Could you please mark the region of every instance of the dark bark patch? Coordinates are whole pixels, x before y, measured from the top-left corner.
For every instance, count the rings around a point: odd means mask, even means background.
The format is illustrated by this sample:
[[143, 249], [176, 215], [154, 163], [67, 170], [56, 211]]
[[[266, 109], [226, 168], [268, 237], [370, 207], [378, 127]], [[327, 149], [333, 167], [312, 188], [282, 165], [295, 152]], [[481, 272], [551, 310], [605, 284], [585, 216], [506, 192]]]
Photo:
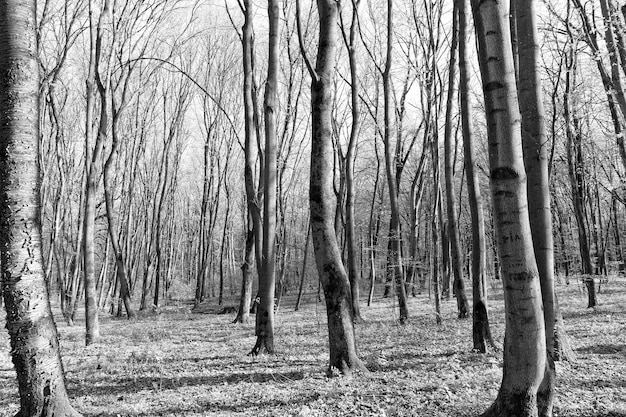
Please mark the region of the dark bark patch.
[[[485, 84], [484, 88], [485, 92], [489, 92], [497, 90], [504, 88], [504, 84], [503, 84], [500, 82], [496, 81], [492, 81]], [[497, 58], [492, 58], [495, 60], [497, 60]]]
[[491, 171], [491, 178], [494, 180], [511, 180], [519, 178], [519, 174], [515, 170], [508, 167], [498, 167]]
[[515, 282], [519, 282], [532, 281], [534, 275], [526, 271], [519, 273], [510, 273], [509, 276], [510, 279]]

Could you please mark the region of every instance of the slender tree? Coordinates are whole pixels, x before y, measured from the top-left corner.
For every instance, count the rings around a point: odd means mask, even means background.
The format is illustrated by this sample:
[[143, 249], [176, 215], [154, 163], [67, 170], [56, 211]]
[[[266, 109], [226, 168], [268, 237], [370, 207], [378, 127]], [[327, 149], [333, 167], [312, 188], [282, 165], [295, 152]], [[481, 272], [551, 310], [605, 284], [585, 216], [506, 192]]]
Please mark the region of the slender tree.
[[[247, 220], [244, 262], [242, 266], [242, 289], [239, 309], [235, 322], [247, 323], [249, 315], [252, 292], [252, 281], [251, 272], [256, 259], [254, 253], [260, 253], [259, 246], [261, 246], [261, 214], [256, 192], [255, 168], [257, 159], [256, 145], [255, 141], [257, 132], [256, 125], [257, 121], [255, 117], [254, 73], [253, 69], [254, 53], [251, 0], [244, 0], [243, 4], [244, 20], [241, 39], [243, 52], [243, 92], [244, 114], [244, 179], [246, 196]], [[257, 262], [257, 269], [261, 266]]]
[[[100, 337], [98, 311], [96, 300], [95, 247], [96, 193], [100, 177], [100, 161], [108, 129], [108, 107], [107, 103], [108, 95], [105, 90], [104, 83], [108, 83], [107, 76], [100, 73], [100, 67], [103, 51], [103, 42], [105, 34], [105, 25], [110, 21], [112, 10], [110, 0], [104, 0], [97, 19], [97, 9], [94, 0], [89, 0], [89, 23], [90, 45], [89, 66], [86, 84], [86, 126], [85, 133], [86, 155], [85, 172], [86, 178], [84, 207], [83, 250], [86, 330], [86, 345], [97, 342]], [[93, 122], [96, 102], [95, 93], [100, 86], [101, 111], [98, 129], [94, 136]], [[106, 64], [104, 72], [109, 69]]]
[[469, 314], [468, 300], [465, 291], [460, 236], [458, 228], [458, 206], [454, 181], [454, 157], [456, 152], [452, 136], [453, 129], [452, 122], [452, 116], [456, 79], [456, 55], [458, 43], [458, 5], [456, 1], [453, 10], [453, 30], [451, 46], [449, 72], [448, 93], [446, 108], [444, 139], [444, 173], [445, 177], [447, 225], [450, 242], [450, 252], [452, 264], [454, 294], [457, 300], [458, 318], [467, 318]]
[[393, 49], [393, 0], [387, 0], [387, 28], [386, 57], [384, 69], [382, 74], [384, 107], [384, 153], [391, 214], [389, 230], [389, 253], [388, 257], [389, 263], [388, 267], [394, 283], [398, 299], [399, 311], [399, 319], [401, 323], [405, 323], [409, 317], [407, 302], [405, 281], [401, 250], [400, 210], [397, 178], [395, 169], [398, 162], [392, 151], [392, 93], [391, 76]]
[[360, 0], [352, 0], [352, 16], [349, 34], [346, 33], [342, 18], [341, 21], [342, 34], [348, 53], [350, 72], [351, 94], [351, 109], [352, 121], [349, 141], [345, 159], [345, 171], [346, 193], [345, 209], [346, 217], [346, 243], [348, 255], [347, 260], [347, 267], [351, 287], [352, 307], [355, 321], [362, 321], [360, 309], [360, 302], [359, 275], [357, 263], [357, 253], [355, 231], [355, 191], [354, 170], [357, 140], [360, 132], [360, 116], [359, 77], [357, 58], [357, 45], [356, 37], [358, 25], [358, 17]]
[[256, 316], [256, 331], [257, 341], [251, 352], [254, 356], [264, 351], [270, 354], [274, 353], [274, 304], [276, 273], [276, 221], [277, 163], [277, 143], [276, 120], [278, 111], [277, 94], [278, 85], [279, 53], [280, 12], [278, 0], [268, 0], [269, 36], [268, 76], [266, 82], [264, 103], [265, 129], [264, 194], [263, 219], [263, 235], [262, 272], [259, 278], [259, 294], [260, 300]]
[[473, 305], [472, 311], [473, 329], [473, 348], [480, 352], [486, 352], [488, 344], [494, 345], [490, 329], [487, 302], [487, 286], [485, 273], [486, 263], [486, 253], [485, 230], [482, 198], [479, 180], [471, 113], [471, 97], [469, 93], [468, 60], [467, 46], [470, 32], [467, 28], [467, 16], [469, 9], [469, 3], [465, 0], [457, 0], [459, 32], [459, 91], [464, 154], [467, 186], [472, 229], [472, 259], [471, 266]]

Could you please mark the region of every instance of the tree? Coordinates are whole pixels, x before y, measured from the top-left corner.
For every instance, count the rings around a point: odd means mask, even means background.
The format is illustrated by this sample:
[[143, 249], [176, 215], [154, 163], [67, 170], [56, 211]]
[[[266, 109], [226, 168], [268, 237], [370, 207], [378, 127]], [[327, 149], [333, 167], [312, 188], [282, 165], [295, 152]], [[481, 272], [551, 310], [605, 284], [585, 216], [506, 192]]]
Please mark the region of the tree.
[[[85, 173], [86, 177], [85, 188], [83, 237], [82, 241], [83, 247], [84, 277], [86, 328], [86, 345], [97, 342], [100, 337], [98, 311], [96, 300], [95, 255], [94, 245], [95, 235], [96, 201], [96, 193], [100, 177], [100, 157], [103, 150], [108, 128], [108, 107], [107, 102], [108, 96], [104, 82], [108, 82], [107, 75], [100, 74], [100, 67], [103, 49], [104, 27], [112, 12], [110, 0], [104, 0], [98, 18], [96, 18], [96, 8], [93, 0], [89, 0], [89, 31], [90, 37], [89, 66], [86, 84], [86, 119], [85, 140], [86, 152]], [[97, 87], [99, 88], [101, 100], [101, 112], [98, 129], [94, 136], [94, 128], [95, 96]], [[109, 66], [105, 65], [105, 73]]]
[[46, 279], [44, 273], [41, 240], [39, 172], [38, 158], [39, 120], [39, 65], [37, 61], [35, 22], [36, 1], [9, 1], [0, 2], [0, 239], [0, 258], [7, 327], [10, 337], [12, 358], [17, 374], [20, 399], [19, 417], [34, 417], [45, 415], [64, 417], [76, 417], [81, 416], [71, 406], [67, 395], [57, 333], [50, 306]]
[[534, 251], [540, 279], [545, 327], [547, 358], [544, 380], [540, 388], [539, 394], [546, 409], [542, 411], [543, 415], [551, 415], [554, 392], [554, 380], [555, 376], [554, 359], [555, 355], [556, 307], [554, 285], [554, 249], [548, 166], [548, 142], [546, 132], [542, 90], [539, 68], [539, 53], [540, 53], [535, 0], [515, 0], [514, 4], [517, 27], [519, 73], [518, 80], [519, 103], [522, 120], [521, 128], [524, 163], [527, 175], [528, 210]]
[[490, 176], [494, 221], [504, 289], [506, 322], [503, 373], [503, 378], [497, 398], [483, 416], [519, 416], [523, 417], [550, 416], [552, 412], [543, 404], [538, 403], [537, 393], [546, 369], [546, 342], [539, 275], [534, 254], [527, 204], [526, 178], [523, 161], [520, 120], [509, 21], [509, 2], [471, 0], [478, 43], [478, 52], [484, 96], [488, 131]]
[[360, 106], [356, 35], [358, 24], [358, 17], [360, 0], [352, 0], [352, 17], [348, 36], [344, 29], [343, 19], [340, 19], [342, 34], [348, 53], [350, 72], [351, 94], [351, 109], [352, 121], [349, 142], [345, 157], [345, 170], [346, 192], [345, 210], [346, 218], [346, 243], [348, 255], [347, 260], [347, 266], [351, 290], [352, 306], [354, 318], [357, 322], [362, 320], [360, 309], [360, 295], [356, 248], [355, 227], [355, 210], [354, 206], [355, 194], [354, 168], [356, 156], [356, 145], [360, 130]]
[[456, 75], [456, 51], [458, 44], [458, 10], [459, 6], [455, 2], [453, 22], [453, 29], [451, 45], [448, 90], [444, 138], [444, 170], [446, 189], [446, 201], [447, 225], [450, 242], [450, 253], [454, 278], [453, 282], [454, 294], [457, 300], [458, 318], [467, 318], [469, 314], [468, 301], [465, 292], [465, 286], [463, 276], [463, 270], [461, 250], [460, 235], [458, 228], [457, 202], [454, 181], [454, 156], [457, 150], [453, 149], [452, 130], [452, 114], [454, 98]]
[[255, 168], [257, 157], [255, 141], [258, 121], [256, 114], [254, 71], [254, 51], [251, 0], [243, 0], [244, 23], [241, 38], [243, 53], [243, 93], [244, 115], [244, 152], [245, 156], [244, 179], [246, 196], [247, 220], [244, 261], [242, 265], [242, 291], [239, 309], [235, 322], [246, 323], [249, 316], [252, 287], [251, 269], [256, 261], [257, 269], [260, 270], [260, 256], [255, 257], [255, 253], [260, 255], [261, 237], [261, 214], [257, 196], [255, 176]]
[[357, 355], [352, 309], [350, 283], [342, 261], [334, 226], [334, 213], [336, 205], [332, 198], [333, 160], [331, 109], [332, 109], [332, 81], [335, 68], [335, 56], [337, 40], [338, 6], [334, 0], [318, 0], [317, 5], [319, 16], [319, 38], [317, 58], [314, 69], [305, 54], [299, 16], [300, 5], [297, 0], [297, 22], [299, 39], [305, 62], [312, 79], [311, 84], [312, 137], [309, 199], [310, 203], [310, 220], [313, 243], [319, 278], [324, 291], [327, 313], [330, 351], [329, 374], [335, 369], [345, 375], [357, 370], [366, 370]]
[[591, 260], [591, 254], [588, 233], [586, 206], [585, 202], [586, 196], [586, 184], [582, 142], [581, 121], [572, 102], [573, 89], [575, 85], [578, 62], [578, 58], [568, 15], [567, 20], [568, 46], [568, 52], [566, 56], [566, 62], [565, 89], [563, 99], [563, 110], [566, 128], [568, 172], [572, 194], [574, 214], [578, 228], [578, 235], [579, 249], [583, 273], [588, 292], [588, 307], [594, 307], [596, 303], [595, 285], [591, 275], [593, 271]]
[[486, 262], [486, 253], [485, 230], [482, 198], [479, 181], [471, 113], [471, 100], [469, 92], [468, 61], [467, 45], [470, 33], [467, 27], [467, 15], [469, 3], [465, 0], [457, 0], [457, 5], [459, 32], [459, 91], [462, 131], [468, 196], [472, 229], [472, 251], [471, 268], [473, 301], [472, 316], [473, 324], [472, 328], [473, 340], [473, 348], [480, 352], [486, 352], [487, 343], [494, 345], [490, 330], [487, 303], [487, 286], [485, 274]]
[[404, 270], [402, 262], [401, 245], [400, 212], [397, 176], [395, 170], [399, 159], [393, 155], [391, 142], [392, 132], [392, 115], [391, 78], [393, 34], [393, 0], [387, 0], [387, 45], [385, 65], [382, 73], [384, 108], [384, 135], [383, 139], [386, 171], [391, 213], [389, 232], [389, 272], [393, 278], [398, 298], [399, 312], [399, 319], [401, 323], [405, 323], [409, 317], [407, 302]]
[[260, 300], [256, 316], [256, 332], [257, 340], [251, 352], [255, 355], [263, 352], [274, 353], [274, 302], [276, 275], [276, 213], [277, 165], [277, 142], [276, 121], [278, 110], [277, 96], [279, 60], [279, 36], [280, 12], [278, 0], [268, 0], [269, 35], [268, 70], [264, 100], [265, 132], [264, 183], [263, 230], [263, 245], [261, 274], [259, 278], [259, 294]]

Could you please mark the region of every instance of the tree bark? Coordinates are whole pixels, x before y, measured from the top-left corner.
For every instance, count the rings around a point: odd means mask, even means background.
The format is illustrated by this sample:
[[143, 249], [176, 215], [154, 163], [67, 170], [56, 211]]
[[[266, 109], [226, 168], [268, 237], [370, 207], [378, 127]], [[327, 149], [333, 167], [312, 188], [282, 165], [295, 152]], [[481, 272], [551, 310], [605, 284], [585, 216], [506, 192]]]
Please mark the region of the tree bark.
[[86, 331], [86, 346], [96, 342], [100, 338], [98, 311], [96, 300], [95, 255], [94, 251], [96, 206], [96, 190], [98, 186], [100, 156], [103, 148], [108, 126], [108, 109], [105, 102], [101, 103], [101, 111], [98, 131], [95, 136], [95, 141], [92, 149], [93, 123], [95, 104], [96, 81], [99, 81], [99, 64], [101, 59], [104, 25], [111, 12], [110, 0], [105, 0], [98, 19], [95, 18], [94, 1], [89, 0], [90, 49], [89, 70], [86, 82], [87, 107], [86, 112], [86, 130], [85, 139], [87, 156], [85, 165], [86, 177], [83, 249]]
[[[351, 299], [350, 283], [341, 258], [341, 253], [334, 230], [334, 212], [336, 205], [334, 201], [332, 184], [333, 178], [332, 115], [332, 81], [335, 68], [335, 58], [337, 38], [337, 3], [333, 0], [317, 0], [319, 16], [319, 39], [316, 65], [314, 70], [305, 55], [306, 64], [312, 78], [311, 89], [312, 132], [309, 199], [311, 231], [317, 267], [321, 285], [324, 291], [327, 313], [330, 356], [328, 374], [332, 376], [334, 369], [343, 374], [349, 374], [356, 370], [366, 370], [357, 355]], [[299, 27], [300, 42], [302, 46], [302, 35]]]
[[[458, 318], [467, 318], [469, 314], [468, 300], [465, 291], [465, 285], [463, 275], [463, 269], [460, 239], [458, 227], [457, 202], [454, 181], [454, 159], [455, 149], [453, 149], [454, 144], [452, 138], [452, 114], [455, 89], [456, 71], [456, 53], [458, 42], [458, 22], [456, 16], [458, 16], [457, 6], [455, 6], [453, 21], [453, 29], [451, 45], [449, 71], [448, 88], [448, 92], [445, 121], [444, 144], [444, 169], [446, 188], [447, 229], [450, 246], [450, 253], [453, 275], [453, 293], [457, 300]], [[448, 291], [446, 286], [443, 291]]]
[[263, 240], [262, 273], [259, 277], [259, 293], [260, 301], [256, 316], [256, 330], [257, 342], [250, 353], [254, 355], [264, 352], [270, 354], [274, 354], [274, 305], [276, 274], [276, 209], [277, 165], [277, 150], [276, 121], [278, 109], [277, 97], [279, 60], [279, 36], [280, 12], [277, 0], [268, 0], [269, 36], [268, 77], [267, 77], [264, 101], [265, 129], [264, 199], [263, 218]]
[[303, 257], [302, 270], [301, 274], [298, 294], [294, 310], [298, 311], [300, 306], [303, 294], [306, 275], [306, 268], [308, 257], [309, 248], [310, 240], [310, 233], [311, 231], [310, 222], [307, 221], [307, 232], [305, 244]]
[[518, 84], [520, 110], [522, 118], [521, 130], [523, 152], [527, 178], [528, 207], [533, 246], [539, 274], [544, 316], [547, 353], [547, 359], [544, 379], [538, 393], [539, 414], [543, 416], [552, 415], [555, 378], [554, 355], [555, 350], [556, 310], [554, 286], [554, 249], [548, 166], [548, 139], [546, 134], [545, 117], [539, 68], [539, 38], [537, 24], [536, 0], [514, 0], [514, 4], [517, 27], [519, 73]]
[[0, 3], [0, 202], [0, 252], [3, 294], [6, 312], [6, 325], [10, 338], [12, 359], [17, 373], [20, 402], [18, 417], [38, 417], [44, 415], [64, 417], [80, 417], [70, 404], [66, 390], [56, 328], [50, 306], [46, 279], [44, 275], [41, 239], [39, 173], [38, 157], [39, 151], [39, 86], [35, 16], [36, 2], [8, 0]]
[[571, 104], [571, 89], [575, 82], [576, 64], [577, 57], [575, 55], [574, 46], [570, 45], [567, 71], [566, 76], [563, 107], [566, 129], [568, 171], [572, 192], [574, 213], [578, 228], [579, 251], [581, 259], [583, 279], [588, 291], [588, 308], [595, 307], [596, 303], [595, 285], [591, 276], [593, 272], [589, 243], [585, 205], [585, 194], [584, 163], [582, 145], [582, 138], [580, 130], [580, 122]]
[[475, 153], [474, 135], [473, 131], [469, 87], [467, 46], [470, 34], [467, 28], [467, 17], [469, 6], [467, 0], [457, 0], [459, 27], [459, 87], [461, 118], [467, 187], [472, 229], [472, 248], [471, 269], [473, 304], [472, 325], [473, 349], [483, 353], [487, 352], [487, 344], [495, 347], [490, 330], [487, 297], [487, 286], [485, 273], [486, 267], [486, 247], [483, 205]]
[[252, 281], [251, 270], [256, 261], [258, 272], [261, 266], [256, 254], [260, 252], [261, 215], [256, 195], [255, 166], [257, 157], [256, 148], [256, 131], [255, 106], [253, 61], [253, 34], [251, 0], [244, 0], [244, 24], [242, 30], [243, 68], [243, 92], [244, 114], [244, 155], [245, 159], [244, 178], [246, 197], [247, 217], [247, 226], [244, 263], [242, 267], [242, 291], [239, 310], [235, 322], [245, 323], [249, 320], [250, 306], [252, 294]]
[[539, 275], [535, 259], [528, 215], [526, 181], [522, 151], [520, 120], [509, 25], [509, 6], [507, 2], [472, 0], [472, 5], [478, 43], [479, 59], [485, 103], [488, 131], [490, 172], [494, 221], [501, 264], [505, 301], [506, 324], [502, 383], [496, 401], [482, 416], [507, 416], [538, 417], [537, 391], [544, 376], [546, 364], [546, 343]]
[[384, 121], [384, 144], [385, 164], [390, 200], [391, 216], [389, 230], [389, 245], [388, 268], [394, 282], [398, 300], [400, 324], [407, 322], [409, 317], [406, 293], [404, 271], [401, 252], [400, 209], [398, 199], [398, 187], [395, 174], [396, 162], [391, 147], [392, 125], [392, 114], [391, 79], [393, 32], [393, 0], [387, 0], [387, 44], [386, 60], [383, 75]]
[[[116, 264], [116, 273], [120, 288], [120, 298], [122, 299], [127, 315], [128, 319], [136, 319], [136, 313], [132, 305], [127, 266], [125, 261], [123, 252], [120, 246], [118, 238], [119, 235], [117, 225], [113, 216], [114, 205], [113, 198], [113, 191], [111, 181], [111, 177], [113, 173], [113, 162], [118, 150], [119, 145], [118, 134], [118, 126], [120, 114], [115, 104], [115, 99], [112, 95], [111, 105], [112, 113], [112, 125], [111, 132], [112, 142], [110, 152], [104, 164], [103, 180], [104, 188], [105, 205], [109, 236], [113, 250]], [[129, 78], [126, 78], [126, 82], [122, 96], [122, 106], [124, 105], [126, 89]], [[102, 103], [105, 103], [106, 91], [101, 90]]]
[[351, 108], [352, 122], [349, 142], [345, 159], [346, 198], [345, 202], [346, 218], [346, 242], [348, 255], [347, 260], [347, 266], [351, 290], [352, 305], [354, 320], [358, 322], [363, 321], [360, 310], [359, 270], [357, 264], [357, 251], [356, 247], [354, 203], [355, 197], [354, 170], [356, 146], [360, 130], [360, 111], [359, 80], [357, 64], [356, 33], [358, 25], [358, 11], [360, 0], [353, 1], [352, 19], [348, 38], [343, 30], [343, 21], [342, 25], [342, 32], [348, 51], [351, 87]]

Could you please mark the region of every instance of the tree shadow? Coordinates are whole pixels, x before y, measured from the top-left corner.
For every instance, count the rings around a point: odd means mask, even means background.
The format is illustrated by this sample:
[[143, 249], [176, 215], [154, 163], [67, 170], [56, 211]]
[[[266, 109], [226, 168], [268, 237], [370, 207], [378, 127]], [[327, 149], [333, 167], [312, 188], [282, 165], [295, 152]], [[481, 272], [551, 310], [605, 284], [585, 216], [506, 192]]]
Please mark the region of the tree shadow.
[[157, 408], [142, 412], [135, 412], [120, 414], [119, 410], [114, 412], [106, 411], [96, 414], [100, 417], [109, 417], [130, 416], [134, 417], [172, 415], [181, 416], [193, 413], [213, 413], [217, 415], [228, 415], [235, 413], [249, 412], [252, 410], [262, 410], [266, 412], [278, 407], [290, 406], [296, 409], [313, 402], [320, 398], [320, 393], [309, 393], [287, 400], [269, 399], [265, 400], [251, 399], [247, 401], [240, 402], [236, 405], [222, 404], [209, 401], [205, 401], [197, 404], [186, 406], [169, 406]]
[[618, 354], [626, 355], [626, 345], [608, 344], [597, 344], [599, 345], [594, 345], [576, 349], [576, 352], [581, 353], [593, 354], [604, 355], [620, 355]]
[[71, 378], [67, 378], [72, 396], [87, 396], [120, 395], [140, 392], [146, 390], [165, 390], [193, 386], [203, 386], [234, 385], [242, 382], [255, 383], [264, 383], [272, 381], [283, 384], [288, 384], [305, 378], [305, 374], [300, 371], [279, 373], [267, 372], [248, 372], [234, 373], [206, 376], [180, 377], [132, 377], [112, 378], [106, 377], [88, 384], [83, 381]]

